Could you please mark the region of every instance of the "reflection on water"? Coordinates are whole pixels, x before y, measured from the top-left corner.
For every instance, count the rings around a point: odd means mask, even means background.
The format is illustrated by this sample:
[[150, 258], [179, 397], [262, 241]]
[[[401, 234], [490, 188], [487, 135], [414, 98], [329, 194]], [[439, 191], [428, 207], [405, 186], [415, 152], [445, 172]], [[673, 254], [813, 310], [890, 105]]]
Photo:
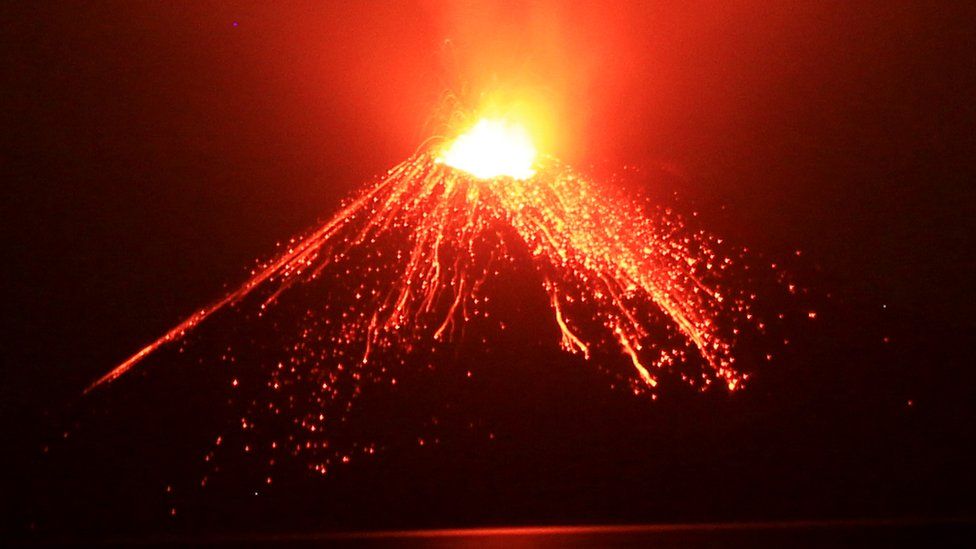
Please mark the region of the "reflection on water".
[[526, 527], [370, 532], [332, 534], [328, 533], [178, 541], [235, 542], [297, 546], [444, 548], [504, 548], [508, 549], [574, 547], [653, 547], [657, 548], [752, 547], [768, 548], [875, 547], [964, 547], [976, 540], [976, 518], [920, 520], [797, 521], [787, 522], [654, 525]]

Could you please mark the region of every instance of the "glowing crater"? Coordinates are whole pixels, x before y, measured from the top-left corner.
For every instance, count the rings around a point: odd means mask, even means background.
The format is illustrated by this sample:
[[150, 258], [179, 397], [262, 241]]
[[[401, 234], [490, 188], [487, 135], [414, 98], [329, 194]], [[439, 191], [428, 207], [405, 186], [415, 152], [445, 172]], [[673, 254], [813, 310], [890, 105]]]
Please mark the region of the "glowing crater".
[[489, 179], [504, 176], [520, 179], [530, 179], [535, 173], [533, 167], [537, 154], [535, 147], [527, 131], [522, 126], [505, 120], [491, 119], [482, 119], [465, 133], [459, 136], [442, 151], [438, 161], [452, 167], [466, 172], [480, 179]]

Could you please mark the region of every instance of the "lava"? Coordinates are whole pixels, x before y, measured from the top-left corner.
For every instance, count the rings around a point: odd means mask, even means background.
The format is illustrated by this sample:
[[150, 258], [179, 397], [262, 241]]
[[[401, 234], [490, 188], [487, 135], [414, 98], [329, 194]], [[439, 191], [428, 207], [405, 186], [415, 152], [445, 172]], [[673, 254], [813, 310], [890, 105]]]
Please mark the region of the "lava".
[[438, 160], [449, 166], [465, 171], [481, 179], [488, 179], [505, 176], [517, 179], [527, 179], [534, 175], [533, 165], [536, 160], [537, 152], [527, 131], [521, 126], [503, 119], [487, 119], [483, 118], [468, 131], [462, 134], [441, 153]]

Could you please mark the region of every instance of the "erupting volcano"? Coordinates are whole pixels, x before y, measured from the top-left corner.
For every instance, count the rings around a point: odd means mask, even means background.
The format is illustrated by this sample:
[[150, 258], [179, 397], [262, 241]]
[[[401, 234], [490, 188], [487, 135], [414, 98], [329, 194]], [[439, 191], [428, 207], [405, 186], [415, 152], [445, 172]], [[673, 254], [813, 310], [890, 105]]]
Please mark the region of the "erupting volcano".
[[512, 120], [482, 118], [453, 140], [430, 147], [398, 165], [313, 232], [289, 243], [284, 253], [255, 270], [242, 286], [197, 312], [93, 383], [88, 390], [116, 379], [160, 347], [179, 340], [215, 312], [262, 290], [260, 310], [273, 306], [280, 295], [294, 285], [325, 278], [355, 280], [351, 304], [339, 313], [340, 322], [326, 328], [332, 359], [366, 369], [379, 354], [406, 356], [416, 349], [434, 347], [456, 336], [465, 322], [477, 316], [487, 317], [491, 296], [481, 291], [484, 283], [517, 247], [529, 252], [535, 276], [548, 294], [553, 321], [560, 329], [562, 350], [589, 358], [595, 349], [614, 347], [632, 364], [634, 391], [655, 387], [659, 373], [693, 361], [701, 365], [696, 374], [679, 373], [690, 384], [705, 387], [717, 379], [734, 391], [747, 376], [734, 368], [733, 342], [741, 324], [752, 320], [749, 293], [722, 286], [722, 274], [737, 262], [714, 251], [717, 240], [700, 232], [688, 233], [678, 218], [661, 211], [646, 216], [635, 204], [550, 157], [538, 155], [527, 130]]

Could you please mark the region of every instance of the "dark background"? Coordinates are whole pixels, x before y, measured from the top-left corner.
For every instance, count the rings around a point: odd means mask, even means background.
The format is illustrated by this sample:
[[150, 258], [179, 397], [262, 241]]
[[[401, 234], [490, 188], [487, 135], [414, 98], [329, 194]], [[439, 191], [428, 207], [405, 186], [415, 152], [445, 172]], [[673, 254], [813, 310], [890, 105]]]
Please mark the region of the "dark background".
[[[973, 263], [974, 13], [955, 2], [747, 2], [682, 4], [476, 3], [466, 8], [436, 3], [135, 2], [5, 3], [0, 9], [1, 222], [5, 251], [0, 408], [3, 424], [3, 529], [19, 536], [199, 531], [447, 527], [492, 524], [659, 522], [815, 518], [972, 516], [974, 478]], [[86, 401], [79, 394], [88, 383], [191, 311], [241, 280], [256, 257], [268, 257], [277, 242], [311, 227], [371, 177], [408, 156], [430, 132], [430, 119], [448, 89], [476, 89], [511, 80], [551, 99], [554, 153], [585, 169], [635, 165], [642, 193], [667, 200], [677, 191], [684, 212], [699, 211], [702, 226], [775, 260], [804, 252], [792, 265], [816, 293], [817, 322], [795, 327], [796, 347], [765, 368], [745, 392], [697, 394], [675, 387], [653, 404], [609, 389], [604, 378], [551, 351], [554, 334], [530, 331], [470, 361], [485, 374], [482, 386], [432, 380], [440, 398], [481, 423], [475, 431], [445, 427], [435, 448], [398, 445], [323, 482], [294, 475], [293, 482], [254, 497], [247, 482], [174, 498], [164, 486], [194, 476], [204, 444], [225, 418], [215, 373], [164, 370]], [[412, 438], [411, 413], [390, 435]]]

